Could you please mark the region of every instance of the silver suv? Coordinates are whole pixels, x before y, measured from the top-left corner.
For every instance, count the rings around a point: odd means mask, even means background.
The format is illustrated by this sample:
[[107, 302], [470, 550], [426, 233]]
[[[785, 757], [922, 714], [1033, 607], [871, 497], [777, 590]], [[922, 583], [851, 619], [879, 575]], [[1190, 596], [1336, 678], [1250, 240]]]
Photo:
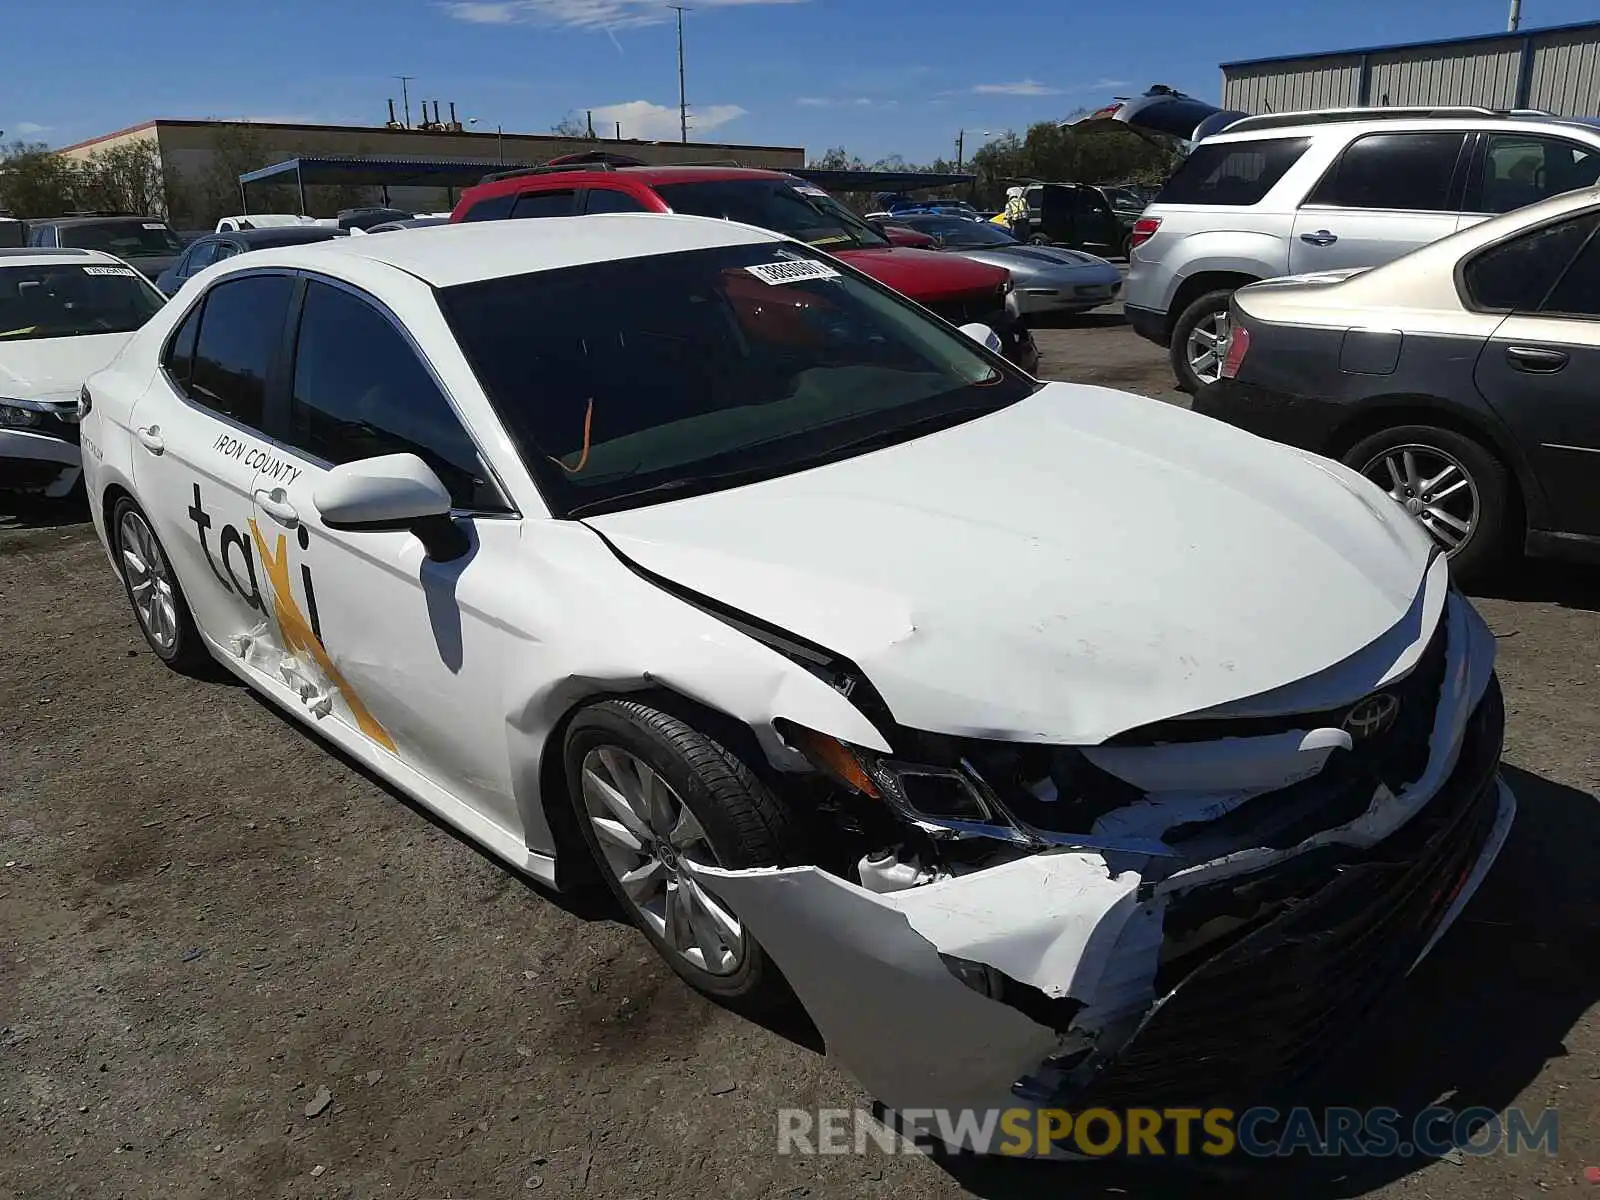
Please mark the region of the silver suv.
[[1279, 114], [1244, 118], [1199, 143], [1135, 226], [1125, 295], [1127, 318], [1137, 333], [1169, 348], [1179, 387], [1191, 391], [1218, 378], [1228, 331], [1228, 301], [1235, 288], [1264, 278], [1377, 266], [1497, 213], [1507, 212], [1555, 194], [1593, 185], [1600, 174], [1600, 122], [1559, 119], [1550, 114], [1470, 108], [1426, 109], [1389, 108]]

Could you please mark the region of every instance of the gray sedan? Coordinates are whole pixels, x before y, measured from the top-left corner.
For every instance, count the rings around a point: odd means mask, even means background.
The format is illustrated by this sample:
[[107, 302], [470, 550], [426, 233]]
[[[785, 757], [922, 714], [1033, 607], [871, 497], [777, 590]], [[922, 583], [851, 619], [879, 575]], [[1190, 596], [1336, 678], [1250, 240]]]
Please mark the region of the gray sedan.
[[895, 223], [935, 237], [941, 249], [1009, 270], [1014, 289], [1008, 301], [1015, 316], [1084, 312], [1115, 300], [1121, 288], [1121, 274], [1113, 264], [1092, 255], [1064, 248], [1023, 244], [997, 224], [943, 215], [896, 214]]

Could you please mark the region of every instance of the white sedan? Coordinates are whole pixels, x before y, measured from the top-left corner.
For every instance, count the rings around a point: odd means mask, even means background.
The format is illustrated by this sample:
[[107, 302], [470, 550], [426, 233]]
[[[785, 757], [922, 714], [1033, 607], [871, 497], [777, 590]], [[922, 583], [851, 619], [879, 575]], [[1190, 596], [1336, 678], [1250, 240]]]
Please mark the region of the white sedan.
[[466, 225], [260, 251], [202, 271], [88, 388], [84, 438], [93, 518], [153, 651], [183, 671], [216, 661], [521, 872], [563, 888], [598, 877], [674, 969], [703, 992], [748, 1008], [798, 996], [837, 1056], [891, 1107], [1051, 1104], [1135, 1088], [1140, 1105], [1246, 1091], [1318, 1059], [1432, 944], [1476, 888], [1507, 834], [1515, 803], [1497, 774], [1503, 722], [1492, 638], [1419, 528], [1384, 494], [1349, 470], [1168, 406], [1107, 389], [1038, 382], [894, 293], [812, 248], [741, 224], [671, 216], [613, 215]]
[[70, 494], [80, 478], [79, 395], [84, 381], [114, 358], [132, 333], [160, 309], [165, 299], [133, 267], [106, 253], [80, 249], [20, 249], [0, 250], [0, 491], [31, 491], [56, 499]]

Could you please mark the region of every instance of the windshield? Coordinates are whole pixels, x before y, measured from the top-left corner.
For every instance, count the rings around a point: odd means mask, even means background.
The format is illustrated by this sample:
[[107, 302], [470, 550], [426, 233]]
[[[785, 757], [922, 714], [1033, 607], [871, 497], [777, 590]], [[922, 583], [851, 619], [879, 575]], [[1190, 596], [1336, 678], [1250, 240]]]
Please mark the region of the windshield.
[[889, 242], [830, 195], [799, 181], [760, 178], [657, 185], [654, 190], [676, 213], [732, 220], [771, 230], [826, 250], [890, 246]]
[[606, 262], [455, 286], [438, 293], [445, 317], [555, 514], [565, 516], [615, 510], [780, 475], [904, 440], [1015, 402], [1039, 387], [970, 340], [926, 316], [914, 305], [823, 256], [792, 246], [767, 243]]
[[0, 342], [135, 331], [162, 307], [165, 299], [129, 266], [62, 264], [0, 267]]
[[117, 221], [58, 227], [59, 237], [63, 246], [101, 251], [125, 258], [174, 256], [182, 252], [184, 244], [164, 223], [153, 221]]
[[899, 217], [899, 222], [917, 231], [936, 237], [945, 247], [973, 247], [1011, 245], [1019, 244], [1016, 238], [995, 224], [956, 217]]

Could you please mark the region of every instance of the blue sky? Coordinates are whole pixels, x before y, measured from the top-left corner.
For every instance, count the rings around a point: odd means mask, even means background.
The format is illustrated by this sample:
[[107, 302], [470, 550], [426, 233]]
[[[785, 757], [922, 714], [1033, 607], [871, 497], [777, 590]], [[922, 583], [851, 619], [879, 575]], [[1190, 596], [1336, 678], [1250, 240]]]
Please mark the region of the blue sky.
[[[240, 4], [171, 0], [159, 5], [57, 0], [7, 13], [0, 122], [6, 141], [19, 136], [63, 145], [156, 117], [219, 117], [380, 124], [387, 96], [400, 97], [396, 73], [412, 74], [411, 99], [440, 98], [488, 128], [543, 132], [570, 111], [594, 110], [597, 127], [622, 120], [624, 136], [677, 137], [674, 15], [657, 0], [280, 0]], [[1216, 100], [1222, 60], [1502, 30], [1507, 0], [1455, 0], [1439, 5], [1370, 0], [1304, 7], [1279, 0], [1141, 0], [1137, 4], [1103, 0], [687, 0], [686, 40], [693, 138], [804, 146], [814, 154], [839, 144], [869, 159], [897, 152], [915, 161], [952, 153], [957, 129], [966, 128], [968, 153], [990, 133], [1098, 105], [1157, 81]], [[1524, 0], [1524, 28], [1596, 17], [1586, 0]]]

